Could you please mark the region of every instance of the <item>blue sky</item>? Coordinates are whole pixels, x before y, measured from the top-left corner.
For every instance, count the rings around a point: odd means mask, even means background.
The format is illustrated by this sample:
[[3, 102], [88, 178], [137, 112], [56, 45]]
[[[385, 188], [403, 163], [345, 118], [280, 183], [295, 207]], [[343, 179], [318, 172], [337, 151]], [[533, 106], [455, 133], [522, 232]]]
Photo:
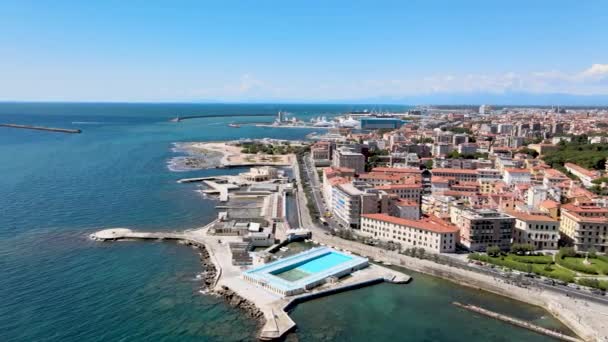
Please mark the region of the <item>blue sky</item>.
[[608, 1], [532, 1], [447, 1], [50, 1], [5, 1], [0, 2], [0, 100], [77, 101], [171, 101], [286, 102], [426, 101], [453, 96], [481, 102], [486, 98], [503, 94], [567, 94], [573, 97], [601, 99], [608, 96]]

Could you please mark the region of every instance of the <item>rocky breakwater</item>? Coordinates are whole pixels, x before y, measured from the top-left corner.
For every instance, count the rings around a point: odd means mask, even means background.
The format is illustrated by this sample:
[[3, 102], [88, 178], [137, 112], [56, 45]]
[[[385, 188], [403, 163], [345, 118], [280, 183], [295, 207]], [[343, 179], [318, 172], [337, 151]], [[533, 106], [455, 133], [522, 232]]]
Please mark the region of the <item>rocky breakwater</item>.
[[228, 303], [232, 306], [241, 310], [249, 317], [256, 320], [260, 327], [264, 325], [265, 321], [263, 312], [254, 304], [246, 299], [243, 298], [225, 286], [222, 286], [214, 291], [216, 294], [224, 299]]
[[205, 291], [213, 290], [217, 280], [218, 276], [218, 271], [216, 267], [212, 261], [209, 253], [206, 247], [202, 244], [192, 242], [188, 241], [185, 241], [181, 244], [192, 246], [198, 249], [199, 253], [200, 260], [202, 268], [201, 279], [203, 284], [202, 286], [202, 290]]

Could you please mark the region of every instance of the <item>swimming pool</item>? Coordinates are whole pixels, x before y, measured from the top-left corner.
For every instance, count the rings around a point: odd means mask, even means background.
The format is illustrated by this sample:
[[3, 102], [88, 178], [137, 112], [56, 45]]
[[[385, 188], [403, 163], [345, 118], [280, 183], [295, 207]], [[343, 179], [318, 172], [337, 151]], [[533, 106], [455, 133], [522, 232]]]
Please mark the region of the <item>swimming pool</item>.
[[271, 274], [284, 279], [292, 281], [298, 280], [312, 274], [324, 271], [352, 259], [352, 257], [344, 254], [339, 254], [333, 251], [326, 254], [321, 255], [311, 259], [306, 260], [272, 272]]
[[309, 250], [262, 265], [250, 269], [243, 272], [243, 277], [248, 281], [284, 296], [288, 296], [298, 294], [322, 284], [330, 277], [341, 277], [368, 266], [368, 260], [359, 256], [348, 254], [326, 247], [316, 247]]

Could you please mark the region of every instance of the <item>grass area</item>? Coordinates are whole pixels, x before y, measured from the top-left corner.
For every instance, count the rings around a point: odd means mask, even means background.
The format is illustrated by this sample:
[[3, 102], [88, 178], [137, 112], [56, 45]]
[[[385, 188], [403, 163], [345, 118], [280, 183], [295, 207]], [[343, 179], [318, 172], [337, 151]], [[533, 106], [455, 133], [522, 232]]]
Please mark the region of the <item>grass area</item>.
[[570, 270], [554, 265], [550, 256], [519, 256], [510, 254], [492, 257], [491, 256], [474, 253], [469, 255], [469, 258], [516, 270], [523, 272], [530, 273], [561, 280], [567, 282], [574, 282], [575, 273]]
[[529, 256], [523, 256], [510, 254], [508, 257], [515, 261], [524, 263], [539, 264], [552, 264], [553, 262], [553, 257], [549, 255]]
[[588, 274], [597, 275], [601, 274], [608, 275], [608, 262], [605, 261], [599, 258], [588, 258], [589, 265], [585, 263], [585, 257], [565, 257], [563, 258], [557, 258], [560, 265], [567, 268], [583, 273]]

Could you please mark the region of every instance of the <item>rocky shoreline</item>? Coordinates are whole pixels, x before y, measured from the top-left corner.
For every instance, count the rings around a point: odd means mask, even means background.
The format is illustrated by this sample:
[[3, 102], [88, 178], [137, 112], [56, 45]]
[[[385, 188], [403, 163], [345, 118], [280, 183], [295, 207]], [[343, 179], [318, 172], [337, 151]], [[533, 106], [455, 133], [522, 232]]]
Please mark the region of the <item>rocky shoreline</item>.
[[221, 297], [230, 305], [241, 310], [250, 318], [255, 320], [261, 328], [265, 323], [264, 313], [256, 307], [253, 303], [243, 298], [225, 286], [221, 286], [219, 289], [215, 290], [215, 294]]
[[211, 262], [209, 253], [205, 247], [201, 245], [196, 246], [199, 247], [201, 264], [203, 267], [202, 281], [203, 283], [202, 288], [205, 290], [212, 290], [215, 284], [216, 279], [217, 275], [217, 270], [214, 264]]
[[212, 293], [222, 298], [231, 306], [237, 308], [245, 313], [250, 318], [255, 320], [260, 327], [264, 325], [265, 321], [263, 312], [256, 307], [253, 303], [243, 298], [227, 287], [222, 285], [219, 289], [214, 289], [216, 279], [218, 272], [210, 257], [209, 253], [204, 245], [190, 243], [186, 243], [195, 246], [199, 249], [200, 260], [203, 268], [202, 279], [202, 290]]

